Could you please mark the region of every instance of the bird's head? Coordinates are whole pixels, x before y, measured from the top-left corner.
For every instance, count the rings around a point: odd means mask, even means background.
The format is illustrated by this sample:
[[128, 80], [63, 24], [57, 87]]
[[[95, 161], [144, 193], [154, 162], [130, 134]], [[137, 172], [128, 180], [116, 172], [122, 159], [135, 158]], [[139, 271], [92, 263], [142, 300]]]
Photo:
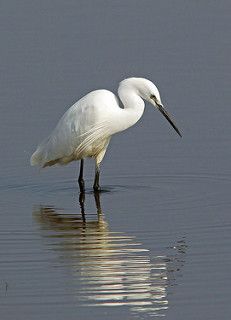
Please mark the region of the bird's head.
[[164, 107], [161, 101], [159, 90], [157, 88], [150, 80], [143, 78], [128, 78], [123, 81], [127, 81], [127, 84], [132, 86], [140, 97], [150, 103], [157, 108], [173, 127], [180, 137], [182, 137], [182, 136], [179, 130], [170, 116]]

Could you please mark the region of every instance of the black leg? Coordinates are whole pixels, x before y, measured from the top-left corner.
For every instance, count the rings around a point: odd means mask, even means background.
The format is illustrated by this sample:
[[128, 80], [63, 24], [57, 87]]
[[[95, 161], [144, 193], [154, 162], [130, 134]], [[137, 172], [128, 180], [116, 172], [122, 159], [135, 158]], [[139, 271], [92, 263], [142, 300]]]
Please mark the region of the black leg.
[[81, 193], [82, 192], [84, 192], [85, 188], [85, 186], [83, 177], [83, 173], [84, 161], [82, 158], [80, 164], [80, 169], [78, 181]]
[[100, 172], [99, 167], [96, 163], [95, 176], [95, 178], [93, 187], [94, 191], [100, 191], [99, 180]]

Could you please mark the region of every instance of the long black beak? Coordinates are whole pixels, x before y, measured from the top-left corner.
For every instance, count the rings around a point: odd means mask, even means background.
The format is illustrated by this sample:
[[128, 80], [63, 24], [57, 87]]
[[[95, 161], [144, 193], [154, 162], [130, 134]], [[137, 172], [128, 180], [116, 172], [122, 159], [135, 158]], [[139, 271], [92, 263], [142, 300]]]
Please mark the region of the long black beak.
[[163, 106], [164, 105], [162, 105], [158, 103], [156, 103], [156, 105], [158, 109], [162, 114], [168, 121], [172, 126], [181, 138], [182, 136], [179, 130], [175, 124], [174, 123], [170, 116]]

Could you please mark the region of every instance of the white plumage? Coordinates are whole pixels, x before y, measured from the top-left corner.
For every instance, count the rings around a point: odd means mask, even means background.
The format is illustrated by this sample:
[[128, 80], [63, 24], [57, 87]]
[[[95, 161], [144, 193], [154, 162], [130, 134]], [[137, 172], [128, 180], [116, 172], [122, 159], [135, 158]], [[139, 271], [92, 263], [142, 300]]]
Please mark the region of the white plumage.
[[[31, 157], [31, 165], [37, 165], [43, 167], [59, 164], [63, 165], [75, 160], [82, 160], [87, 157], [91, 157], [95, 158], [96, 164], [96, 175], [99, 174], [99, 165], [103, 158], [112, 135], [116, 133], [124, 130], [136, 123], [142, 115], [144, 110], [144, 99], [151, 103], [161, 111], [162, 113], [173, 126], [179, 135], [179, 131], [163, 108], [158, 90], [152, 82], [146, 79], [140, 78], [129, 78], [121, 81], [118, 91], [119, 96], [124, 108], [120, 108], [118, 99], [112, 92], [103, 89], [90, 92], [82, 98], [66, 111], [49, 137], [46, 138], [37, 148]], [[98, 189], [98, 180], [96, 176], [94, 187]], [[82, 188], [83, 186], [83, 179], [81, 176], [78, 181], [82, 180]]]
[[[66, 111], [49, 137], [42, 142], [34, 153], [31, 158], [31, 165], [48, 166], [57, 163], [62, 164], [66, 164], [71, 161], [83, 159], [83, 158], [95, 156], [105, 149], [109, 141], [110, 133], [108, 125], [109, 118], [108, 117], [108, 111], [112, 115], [117, 105], [116, 97], [110, 91], [104, 90], [96, 90], [86, 95]], [[106, 103], [110, 98], [110, 104]]]

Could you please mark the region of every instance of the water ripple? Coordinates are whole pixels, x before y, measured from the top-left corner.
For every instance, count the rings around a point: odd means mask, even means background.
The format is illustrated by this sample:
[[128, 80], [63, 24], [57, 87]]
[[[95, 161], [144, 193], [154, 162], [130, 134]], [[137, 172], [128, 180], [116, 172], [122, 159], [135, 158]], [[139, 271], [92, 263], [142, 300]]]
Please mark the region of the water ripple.
[[175, 245], [170, 248], [171, 252], [169, 255], [161, 254], [151, 254], [149, 250], [143, 247], [142, 243], [133, 236], [126, 235], [120, 232], [112, 232], [101, 211], [98, 198], [97, 214], [92, 214], [83, 216], [75, 214], [69, 214], [58, 210], [52, 207], [41, 207], [34, 211], [34, 215], [41, 228], [41, 234], [45, 240], [45, 243], [48, 248], [57, 254], [60, 267], [65, 268], [71, 272], [73, 294], [78, 302], [78, 305], [87, 306], [102, 306], [107, 307], [128, 306], [135, 315], [140, 313], [152, 316], [163, 316], [168, 308], [168, 287], [174, 284], [174, 274], [179, 271], [183, 263], [182, 255], [184, 254], [186, 245], [184, 240], [181, 240]]
[[[117, 194], [127, 192], [145, 193], [150, 197], [155, 197], [155, 205], [158, 209], [173, 210], [200, 209], [205, 208], [231, 206], [231, 202], [229, 192], [231, 185], [231, 177], [227, 174], [208, 174], [210, 173], [198, 174], [189, 173], [187, 174], [163, 175], [145, 175], [115, 176], [104, 177], [105, 181], [114, 181], [115, 185], [106, 184], [103, 186], [104, 192]], [[0, 185], [0, 192], [16, 191], [26, 193], [31, 193], [39, 199], [48, 199], [52, 201], [53, 197], [56, 201], [58, 195], [76, 196], [77, 188], [75, 180], [67, 180], [46, 181], [36, 184], [27, 183], [27, 184], [10, 183]], [[92, 189], [90, 188], [86, 190], [87, 195], [92, 193]], [[91, 182], [86, 181], [87, 185]]]

